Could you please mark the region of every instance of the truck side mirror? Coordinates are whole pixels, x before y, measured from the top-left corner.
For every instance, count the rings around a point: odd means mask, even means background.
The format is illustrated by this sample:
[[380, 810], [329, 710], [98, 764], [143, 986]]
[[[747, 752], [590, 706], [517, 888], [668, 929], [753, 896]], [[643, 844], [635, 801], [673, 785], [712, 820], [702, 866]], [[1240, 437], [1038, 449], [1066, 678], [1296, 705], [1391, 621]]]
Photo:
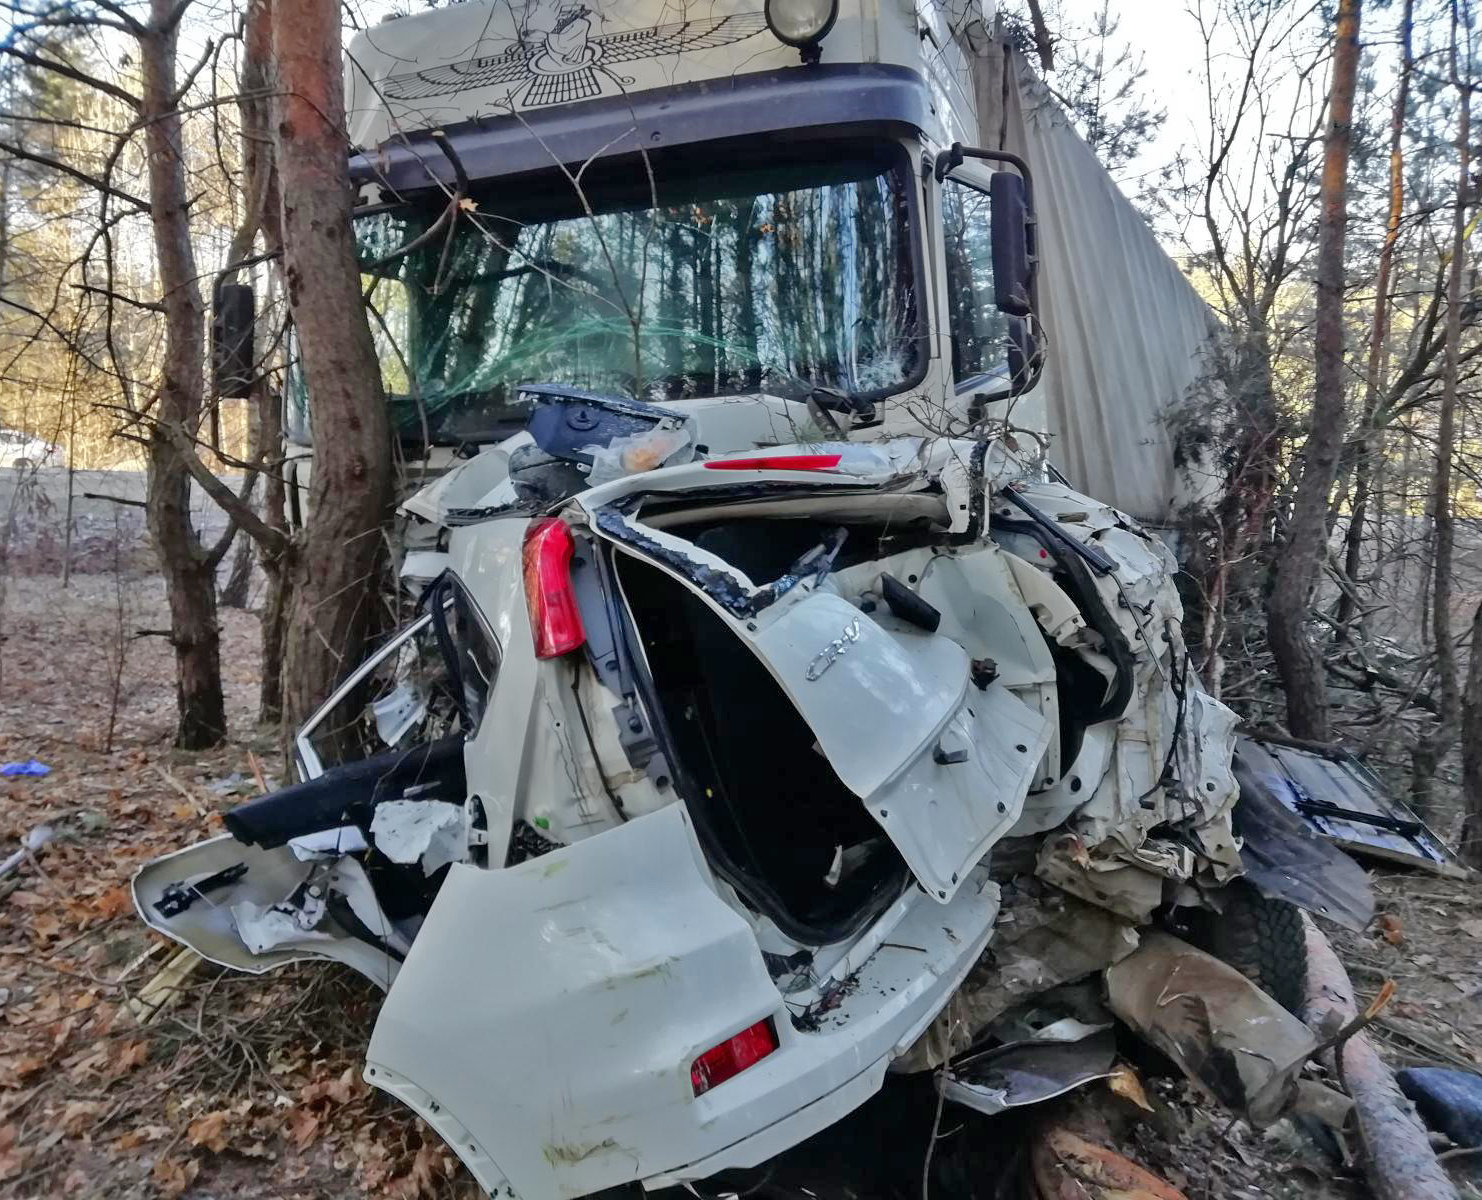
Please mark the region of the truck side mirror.
[[1036, 380], [1040, 366], [1038, 345], [1031, 320], [1023, 317], [1010, 317], [1008, 324], [1006, 355], [1012, 390], [1015, 395], [1029, 388]]
[[214, 291], [212, 329], [212, 368], [216, 393], [223, 398], [244, 398], [250, 396], [255, 378], [255, 295], [251, 286], [242, 284], [219, 284]]
[[1003, 313], [1016, 318], [1028, 318], [1033, 312], [1033, 272], [1032, 219], [1025, 180], [1020, 175], [1007, 171], [995, 171], [990, 178], [991, 220], [991, 243], [996, 305]]

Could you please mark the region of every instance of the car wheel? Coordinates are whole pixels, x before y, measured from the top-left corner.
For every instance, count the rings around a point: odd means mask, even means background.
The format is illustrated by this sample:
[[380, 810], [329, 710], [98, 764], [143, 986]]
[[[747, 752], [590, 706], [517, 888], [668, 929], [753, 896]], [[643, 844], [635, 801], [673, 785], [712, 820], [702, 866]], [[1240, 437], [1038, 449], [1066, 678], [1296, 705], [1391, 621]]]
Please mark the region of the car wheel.
[[1306, 1001], [1307, 973], [1306, 941], [1301, 910], [1289, 902], [1265, 898], [1247, 883], [1237, 882], [1223, 892], [1224, 910], [1209, 923], [1209, 948], [1213, 954], [1234, 967], [1292, 1013], [1300, 1013]]
[[13, 465], [18, 471], [22, 471], [31, 469], [33, 465], [32, 460], [22, 457], [14, 460]]

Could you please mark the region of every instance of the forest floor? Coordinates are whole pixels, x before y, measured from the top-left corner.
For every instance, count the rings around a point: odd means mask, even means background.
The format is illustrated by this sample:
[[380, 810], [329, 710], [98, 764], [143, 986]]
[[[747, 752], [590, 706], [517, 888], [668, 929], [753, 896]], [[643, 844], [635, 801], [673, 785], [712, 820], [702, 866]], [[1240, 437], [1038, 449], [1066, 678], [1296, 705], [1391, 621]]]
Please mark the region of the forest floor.
[[[145, 860], [220, 832], [220, 813], [256, 791], [254, 757], [272, 776], [280, 760], [273, 737], [256, 729], [257, 619], [250, 613], [224, 610], [222, 650], [231, 723], [230, 744], [206, 754], [171, 750], [174, 701], [171, 653], [161, 637], [135, 635], [165, 624], [164, 595], [138, 553], [104, 549], [64, 589], [47, 556], [12, 554], [0, 607], [0, 763], [34, 758], [52, 768], [44, 777], [0, 778], [0, 858], [36, 826], [50, 825], [54, 840], [0, 883], [0, 1195], [103, 1197], [474, 1197], [479, 1192], [435, 1134], [360, 1079], [361, 1058], [378, 1005], [373, 988], [340, 968], [297, 966], [259, 978], [204, 967], [190, 977], [181, 1000], [142, 1026], [126, 1003], [174, 952], [137, 920], [128, 891], [129, 876]], [[1383, 919], [1378, 932], [1335, 939], [1363, 996], [1393, 977], [1399, 990], [1376, 1033], [1394, 1063], [1482, 1064], [1482, 896], [1475, 887], [1420, 875], [1376, 875]], [[1183, 1189], [1190, 1199], [1361, 1196], [1356, 1179], [1286, 1121], [1261, 1134], [1204, 1105], [1172, 1074], [1141, 1063], [1154, 1112], [1123, 1123], [1119, 1148]], [[786, 1194], [818, 1197], [917, 1196], [929, 1128], [891, 1114], [904, 1102], [929, 1117], [931, 1104], [896, 1086], [829, 1135], [811, 1184]], [[936, 1195], [1000, 1196], [1013, 1142], [1000, 1125], [948, 1121], [937, 1155], [981, 1166], [962, 1187], [937, 1186]]]

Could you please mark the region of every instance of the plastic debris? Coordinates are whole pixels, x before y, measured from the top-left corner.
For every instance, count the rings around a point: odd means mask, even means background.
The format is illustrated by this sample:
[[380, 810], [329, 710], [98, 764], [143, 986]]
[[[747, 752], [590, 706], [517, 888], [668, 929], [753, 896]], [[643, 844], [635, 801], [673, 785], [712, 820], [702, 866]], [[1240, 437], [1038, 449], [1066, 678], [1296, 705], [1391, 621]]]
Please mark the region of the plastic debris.
[[306, 894], [300, 903], [294, 903], [292, 899], [270, 905], [261, 905], [246, 901], [232, 907], [231, 911], [240, 939], [255, 954], [262, 954], [282, 944], [299, 945], [309, 942], [329, 942], [335, 939], [335, 933], [318, 929], [328, 910], [323, 898]]
[[1403, 1093], [1414, 1103], [1419, 1114], [1428, 1127], [1443, 1134], [1458, 1146], [1470, 1148], [1482, 1147], [1482, 1076], [1459, 1068], [1405, 1068], [1396, 1073], [1396, 1079]]
[[466, 845], [464, 810], [461, 806], [442, 801], [422, 800], [396, 800], [383, 802], [376, 807], [370, 829], [376, 848], [393, 862], [408, 864], [420, 862], [427, 876], [441, 867], [464, 857]]
[[345, 855], [367, 850], [368, 844], [359, 826], [347, 825], [303, 835], [288, 841], [289, 849], [299, 861], [310, 861], [322, 859], [339, 859]]
[[1040, 1103], [1112, 1074], [1116, 1051], [1114, 1032], [1109, 1028], [1093, 1032], [1076, 1040], [1062, 1041], [1041, 1038], [1000, 1047], [961, 1059], [946, 1072], [939, 1085], [947, 1098], [991, 1116], [1011, 1108]]
[[420, 722], [427, 712], [426, 695], [407, 682], [402, 682], [391, 692], [370, 706], [375, 720], [378, 735], [386, 746], [391, 747], [398, 745], [408, 732]]
[[20, 761], [7, 763], [0, 767], [0, 775], [9, 776], [45, 776], [51, 773], [51, 768], [34, 758], [22, 762]]
[[21, 840], [21, 848], [0, 862], [0, 876], [6, 875], [27, 858], [32, 856], [44, 847], [53, 837], [53, 828], [48, 825], [40, 825], [30, 830]]
[[587, 477], [588, 486], [594, 487], [616, 479], [690, 461], [694, 453], [694, 440], [688, 428], [671, 429], [659, 428], [613, 439], [607, 446], [587, 446], [582, 452], [592, 455], [592, 465]]

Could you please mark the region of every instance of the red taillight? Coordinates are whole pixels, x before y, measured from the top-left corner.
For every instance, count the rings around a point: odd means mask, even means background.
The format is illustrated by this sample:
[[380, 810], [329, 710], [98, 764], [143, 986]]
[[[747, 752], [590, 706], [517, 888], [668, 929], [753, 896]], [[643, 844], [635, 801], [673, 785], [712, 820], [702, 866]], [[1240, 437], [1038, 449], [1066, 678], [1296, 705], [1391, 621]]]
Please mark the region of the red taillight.
[[584, 644], [585, 635], [571, 580], [570, 565], [575, 546], [569, 527], [560, 518], [542, 518], [531, 523], [526, 532], [522, 555], [524, 585], [537, 658], [548, 659], [568, 653]]
[[837, 467], [842, 459], [842, 454], [821, 454], [717, 459], [704, 462], [704, 467], [711, 469], [734, 470], [825, 470]]
[[777, 1035], [770, 1017], [750, 1027], [702, 1054], [691, 1065], [691, 1078], [694, 1091], [697, 1096], [733, 1077], [779, 1048]]

